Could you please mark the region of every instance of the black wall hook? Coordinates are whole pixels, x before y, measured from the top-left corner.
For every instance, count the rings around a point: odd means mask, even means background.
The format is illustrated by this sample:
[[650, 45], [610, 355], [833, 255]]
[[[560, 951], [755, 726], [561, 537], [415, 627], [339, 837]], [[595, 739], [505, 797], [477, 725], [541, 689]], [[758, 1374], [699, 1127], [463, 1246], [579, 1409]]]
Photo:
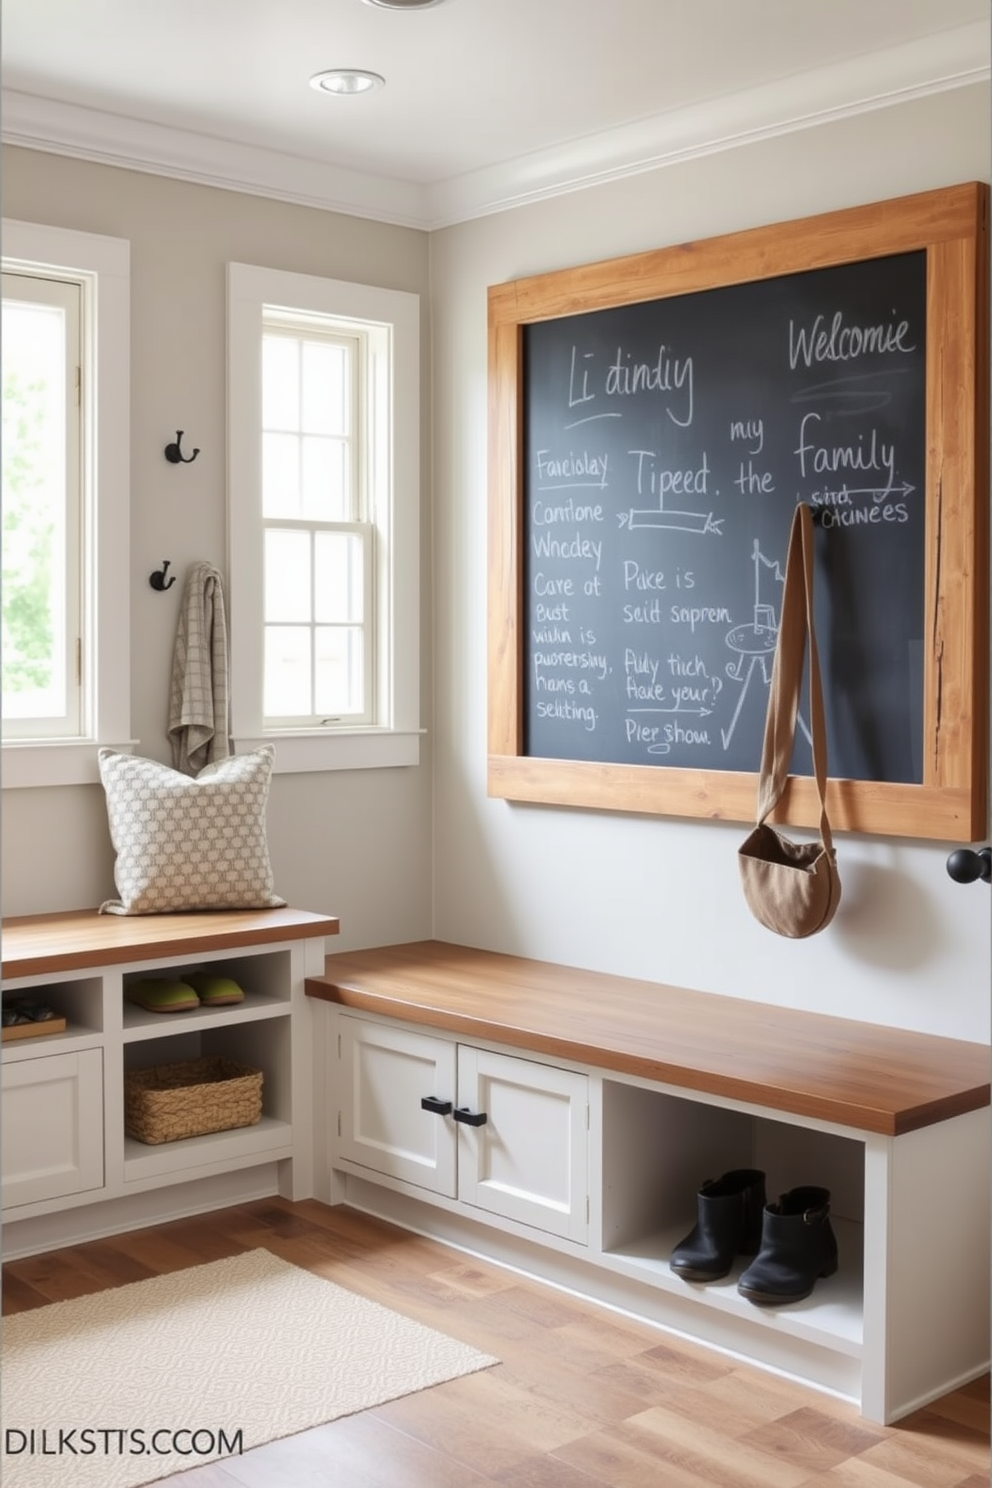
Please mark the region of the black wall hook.
[[192, 463], [200, 452], [199, 448], [194, 448], [191, 455], [187, 457], [182, 454], [181, 443], [184, 431], [178, 430], [175, 442], [167, 445], [164, 451], [166, 459], [171, 463]]
[[980, 879], [987, 883], [992, 882], [992, 848], [986, 846], [976, 852], [970, 849], [958, 849], [949, 855], [946, 866], [949, 876], [958, 883], [970, 883]]
[[170, 564], [170, 560], [165, 560], [161, 570], [153, 572], [149, 577], [149, 582], [152, 588], [158, 591], [164, 591], [171, 587], [176, 581], [175, 575], [167, 579], [167, 575]]

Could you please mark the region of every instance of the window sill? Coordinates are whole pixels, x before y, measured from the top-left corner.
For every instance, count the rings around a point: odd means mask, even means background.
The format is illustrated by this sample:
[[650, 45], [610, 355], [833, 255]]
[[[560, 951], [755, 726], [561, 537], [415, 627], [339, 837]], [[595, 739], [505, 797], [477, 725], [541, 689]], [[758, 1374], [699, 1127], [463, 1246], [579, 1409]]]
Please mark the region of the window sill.
[[[97, 749], [103, 745], [92, 740], [38, 741], [4, 741], [2, 748], [2, 770], [0, 784], [5, 789], [100, 783]], [[120, 743], [107, 741], [107, 746], [126, 753], [131, 753], [137, 741], [131, 740]]]
[[414, 766], [420, 763], [420, 739], [425, 730], [356, 729], [329, 734], [325, 731], [268, 732], [259, 737], [237, 737], [234, 742], [236, 753], [242, 753], [270, 743], [275, 749], [274, 774]]

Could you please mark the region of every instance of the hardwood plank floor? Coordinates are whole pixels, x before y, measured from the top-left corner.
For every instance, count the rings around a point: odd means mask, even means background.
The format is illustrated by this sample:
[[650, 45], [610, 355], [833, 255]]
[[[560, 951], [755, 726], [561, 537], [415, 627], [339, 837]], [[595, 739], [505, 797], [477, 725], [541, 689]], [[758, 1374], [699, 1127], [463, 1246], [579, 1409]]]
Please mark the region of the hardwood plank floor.
[[499, 1366], [162, 1481], [172, 1488], [547, 1488], [989, 1488], [989, 1377], [978, 1380], [889, 1429], [866, 1422], [848, 1405], [354, 1211], [274, 1198], [9, 1263], [2, 1268], [4, 1315], [260, 1247], [501, 1358]]

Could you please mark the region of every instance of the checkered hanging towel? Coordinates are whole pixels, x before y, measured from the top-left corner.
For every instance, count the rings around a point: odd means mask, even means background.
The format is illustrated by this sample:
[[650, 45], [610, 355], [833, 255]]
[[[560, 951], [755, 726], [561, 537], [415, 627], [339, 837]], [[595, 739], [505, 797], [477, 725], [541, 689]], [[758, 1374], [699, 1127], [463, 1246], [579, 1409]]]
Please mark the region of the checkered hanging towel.
[[168, 728], [174, 768], [193, 777], [206, 765], [229, 757], [232, 753], [230, 740], [228, 639], [222, 579], [217, 569], [207, 562], [196, 562], [188, 570], [178, 624], [173, 660]]

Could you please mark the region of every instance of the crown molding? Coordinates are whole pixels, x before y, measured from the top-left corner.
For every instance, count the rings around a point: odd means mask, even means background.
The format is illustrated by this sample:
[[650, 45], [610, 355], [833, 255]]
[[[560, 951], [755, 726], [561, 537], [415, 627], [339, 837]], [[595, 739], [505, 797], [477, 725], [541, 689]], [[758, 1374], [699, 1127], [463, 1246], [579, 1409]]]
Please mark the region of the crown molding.
[[945, 91], [986, 82], [990, 79], [990, 27], [977, 22], [922, 39], [706, 101], [435, 184], [429, 190], [431, 228], [436, 228], [617, 179], [657, 169]]
[[172, 177], [197, 184], [240, 191], [297, 204], [420, 228], [426, 227], [422, 188], [403, 180], [380, 177], [291, 154], [248, 145], [13, 90], [4, 90], [1, 136], [4, 143], [94, 162]]
[[428, 185], [369, 174], [291, 154], [250, 146], [12, 90], [3, 93], [2, 139], [5, 143], [429, 231], [599, 184], [952, 89], [987, 82], [990, 76], [990, 26], [978, 22], [684, 108]]

